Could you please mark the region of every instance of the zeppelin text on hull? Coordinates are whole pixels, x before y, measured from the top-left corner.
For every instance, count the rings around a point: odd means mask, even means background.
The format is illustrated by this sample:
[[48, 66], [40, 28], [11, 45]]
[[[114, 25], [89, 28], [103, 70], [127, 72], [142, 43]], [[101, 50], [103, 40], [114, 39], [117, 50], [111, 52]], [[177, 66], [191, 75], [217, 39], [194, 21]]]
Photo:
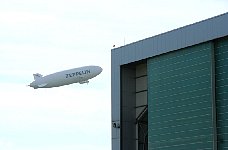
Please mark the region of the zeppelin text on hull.
[[75, 77], [73, 76], [78, 76], [86, 74], [89, 74], [90, 72], [90, 70], [84, 70], [82, 71], [77, 72], [66, 74], [65, 73], [66, 77], [66, 78]]

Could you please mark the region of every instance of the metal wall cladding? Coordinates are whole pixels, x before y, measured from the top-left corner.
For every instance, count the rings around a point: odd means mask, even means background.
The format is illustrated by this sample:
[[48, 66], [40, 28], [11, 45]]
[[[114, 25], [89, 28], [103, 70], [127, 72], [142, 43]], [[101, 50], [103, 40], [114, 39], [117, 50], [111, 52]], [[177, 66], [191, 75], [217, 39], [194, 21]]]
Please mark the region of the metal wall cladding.
[[119, 65], [127, 64], [144, 59], [176, 50], [184, 48], [205, 42], [228, 35], [228, 29], [227, 31], [228, 21], [228, 13], [226, 13], [221, 15], [205, 20], [192, 24], [167, 32], [158, 35], [142, 40], [136, 42], [120, 47], [113, 49], [112, 52], [113, 58], [118, 61]]
[[228, 37], [222, 39], [220, 39], [215, 42], [215, 69], [216, 75], [215, 73], [216, 79], [216, 99], [217, 117], [217, 126], [218, 142], [218, 146], [219, 150], [223, 150], [228, 149]]
[[210, 42], [201, 44], [164, 54], [148, 59], [147, 63], [148, 71], [148, 144], [150, 150], [178, 150], [183, 149], [187, 150], [202, 149], [213, 149], [213, 132], [212, 109], [212, 96], [211, 91], [212, 85], [211, 81], [212, 53], [213, 44]]
[[[211, 136], [208, 130], [214, 131], [216, 126], [210, 127], [216, 122], [209, 119], [214, 117], [214, 107], [212, 108], [212, 103], [207, 102], [215, 96], [209, 92], [215, 90], [217, 120], [218, 146], [219, 149], [228, 148], [228, 112], [226, 111], [228, 95], [227, 85], [228, 81], [227, 72], [228, 61], [227, 52], [227, 38], [221, 38], [228, 35], [228, 12], [221, 15], [180, 28], [155, 36], [117, 48], [112, 50], [112, 92], [111, 96], [112, 102], [112, 122], [121, 121], [121, 99], [122, 91], [120, 90], [121, 84], [121, 66], [134, 62], [149, 59], [148, 62], [150, 77], [148, 75], [148, 84], [149, 90], [148, 94], [149, 106], [149, 133], [149, 147], [152, 149], [187, 149], [186, 146], [190, 149], [203, 149], [211, 144]], [[121, 150], [120, 138], [122, 138], [119, 128], [112, 128], [112, 150]], [[215, 70], [208, 65], [214, 60], [209, 49], [215, 44]], [[215, 84], [217, 89], [211, 89], [211, 77], [216, 77]], [[211, 74], [210, 70], [215, 71], [215, 75]], [[209, 41], [213, 42], [201, 44]], [[212, 109], [210, 113], [208, 109]]]

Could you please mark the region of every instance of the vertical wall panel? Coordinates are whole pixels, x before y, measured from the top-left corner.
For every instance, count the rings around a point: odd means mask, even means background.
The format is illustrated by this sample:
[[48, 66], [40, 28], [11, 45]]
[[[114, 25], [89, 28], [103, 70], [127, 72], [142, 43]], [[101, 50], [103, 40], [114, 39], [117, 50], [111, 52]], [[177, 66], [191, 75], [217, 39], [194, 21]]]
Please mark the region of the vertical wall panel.
[[135, 85], [136, 87], [135, 78], [135, 67], [124, 65], [125, 66], [121, 66], [121, 128], [120, 126], [121, 134], [121, 150], [135, 150], [136, 148], [136, 141], [135, 139], [136, 135], [136, 131], [135, 118], [136, 112], [135, 108], [136, 104]]
[[215, 68], [216, 74], [216, 102], [217, 108], [217, 124], [218, 142], [218, 146], [219, 150], [223, 150], [228, 149], [228, 37], [225, 38], [221, 39], [220, 39], [216, 41], [215, 46], [215, 54], [216, 66], [215, 64], [216, 70]]
[[211, 77], [212, 79], [211, 70], [211, 56], [212, 44], [208, 42], [191, 47], [158, 56], [148, 59], [148, 120], [149, 130], [148, 128], [149, 150], [178, 150], [183, 149], [187, 150], [200, 149], [213, 149], [213, 133], [212, 110]]

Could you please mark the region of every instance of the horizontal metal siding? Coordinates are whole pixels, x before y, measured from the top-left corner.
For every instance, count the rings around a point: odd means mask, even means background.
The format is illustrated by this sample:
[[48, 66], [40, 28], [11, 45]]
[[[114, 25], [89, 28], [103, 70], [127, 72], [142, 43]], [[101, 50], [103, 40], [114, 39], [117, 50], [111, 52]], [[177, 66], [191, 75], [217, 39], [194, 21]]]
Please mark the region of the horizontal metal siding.
[[187, 150], [200, 149], [213, 149], [213, 137], [212, 114], [211, 76], [211, 56], [212, 44], [208, 42], [178, 51], [172, 52], [151, 58], [148, 61], [148, 122], [149, 126], [148, 131], [149, 150], [172, 150], [183, 149]]
[[220, 39], [216, 41], [215, 48], [215, 54], [216, 66], [215, 64], [216, 70], [216, 91], [217, 119], [218, 146], [219, 150], [223, 150], [228, 149], [228, 102], [228, 37], [222, 39]]

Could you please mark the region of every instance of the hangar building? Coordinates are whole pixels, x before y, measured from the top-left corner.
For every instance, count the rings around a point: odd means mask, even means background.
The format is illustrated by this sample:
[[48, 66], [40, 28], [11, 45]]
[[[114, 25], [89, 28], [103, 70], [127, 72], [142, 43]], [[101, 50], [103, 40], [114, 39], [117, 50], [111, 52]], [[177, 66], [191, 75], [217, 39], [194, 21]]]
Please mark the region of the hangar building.
[[228, 12], [221, 15], [189, 25], [164, 33], [130, 44], [117, 48], [112, 49], [111, 53], [112, 73], [111, 81], [112, 121], [112, 150], [197, 150], [228, 150]]

